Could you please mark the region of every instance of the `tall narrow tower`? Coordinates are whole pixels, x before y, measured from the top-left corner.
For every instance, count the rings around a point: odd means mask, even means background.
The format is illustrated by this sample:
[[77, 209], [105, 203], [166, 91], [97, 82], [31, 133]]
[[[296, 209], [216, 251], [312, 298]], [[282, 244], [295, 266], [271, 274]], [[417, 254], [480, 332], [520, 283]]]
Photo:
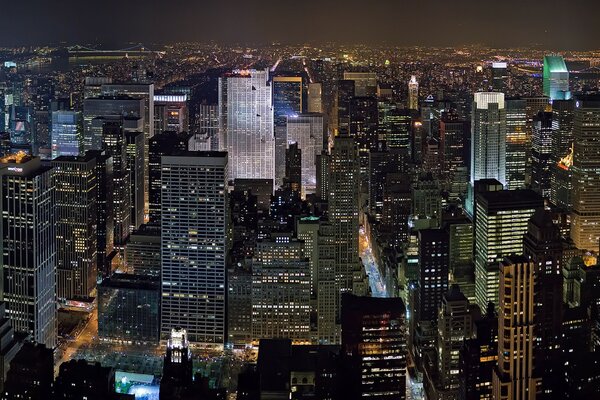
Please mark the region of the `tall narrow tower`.
[[493, 400], [535, 400], [537, 380], [534, 376], [534, 344], [535, 288], [536, 282], [535, 263], [522, 256], [513, 256], [504, 259], [500, 264], [500, 304], [498, 318], [498, 363], [493, 375]]
[[417, 81], [416, 76], [412, 75], [410, 80], [408, 84], [408, 95], [409, 99], [408, 104], [408, 108], [412, 110], [418, 110], [419, 100], [419, 85]]

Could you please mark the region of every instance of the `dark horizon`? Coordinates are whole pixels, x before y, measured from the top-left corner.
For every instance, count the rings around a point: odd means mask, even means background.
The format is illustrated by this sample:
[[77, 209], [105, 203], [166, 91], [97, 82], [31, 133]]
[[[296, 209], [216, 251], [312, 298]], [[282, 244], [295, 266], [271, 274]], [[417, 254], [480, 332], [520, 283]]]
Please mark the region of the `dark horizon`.
[[330, 1], [305, 0], [301, 2], [286, 0], [277, 3], [270, 0], [259, 2], [231, 0], [227, 3], [211, 0], [193, 3], [183, 0], [172, 0], [168, 2], [135, 0], [123, 1], [110, 0], [91, 2], [64, 0], [59, 3], [36, 0], [27, 0], [20, 2], [10, 2], [3, 5], [0, 22], [4, 32], [0, 39], [0, 46], [41, 45], [61, 42], [74, 43], [100, 43], [108, 45], [128, 42], [159, 43], [215, 41], [225, 43], [269, 43], [274, 41], [297, 44], [331, 42], [343, 44], [387, 44], [399, 46], [443, 47], [469, 45], [503, 48], [519, 47], [524, 48], [531, 47], [560, 50], [591, 50], [600, 48], [596, 38], [600, 36], [600, 26], [593, 20], [600, 12], [600, 3], [587, 0], [574, 0], [566, 4], [557, 0], [536, 1], [532, 0], [508, 0], [493, 3], [474, 0], [456, 0], [452, 2], [436, 0], [418, 4], [400, 0], [379, 0], [366, 3], [358, 0], [348, 0], [340, 4]]

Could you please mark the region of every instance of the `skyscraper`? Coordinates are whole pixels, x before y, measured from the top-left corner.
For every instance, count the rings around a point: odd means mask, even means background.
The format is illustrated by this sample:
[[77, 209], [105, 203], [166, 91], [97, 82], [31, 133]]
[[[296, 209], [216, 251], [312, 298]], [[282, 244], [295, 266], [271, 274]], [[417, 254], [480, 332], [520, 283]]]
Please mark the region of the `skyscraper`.
[[569, 88], [569, 72], [567, 68], [563, 57], [559, 55], [548, 55], [544, 57], [543, 74], [543, 89], [544, 95], [550, 98], [550, 100], [567, 100], [571, 98], [571, 94]]
[[516, 254], [523, 254], [523, 236], [527, 230], [528, 222], [536, 210], [543, 207], [543, 199], [536, 193], [530, 190], [502, 190], [477, 193], [475, 207], [475, 243], [474, 248], [476, 301], [481, 309], [486, 309], [489, 301], [498, 306], [498, 272], [497, 263], [505, 256]]
[[498, 321], [498, 363], [493, 375], [493, 400], [536, 400], [537, 380], [534, 376], [535, 361], [534, 352], [535, 347], [534, 331], [536, 279], [535, 265], [526, 258], [521, 256], [511, 256], [500, 262], [500, 299]]
[[354, 139], [346, 136], [339, 136], [335, 138], [334, 145], [330, 156], [329, 189], [328, 199], [329, 207], [329, 218], [334, 230], [336, 245], [335, 253], [336, 267], [336, 283], [340, 292], [352, 291], [353, 285], [353, 272], [360, 267], [358, 254], [359, 226], [359, 167], [357, 150]]
[[549, 200], [551, 191], [552, 159], [552, 122], [553, 114], [550, 112], [540, 112], [535, 119], [532, 140], [532, 148], [531, 152], [532, 162], [532, 175], [531, 184], [533, 189], [545, 198]]
[[69, 156], [62, 156], [52, 161], [55, 193], [56, 235], [57, 255], [56, 259], [57, 277], [57, 296], [61, 299], [83, 298], [91, 296], [92, 292], [95, 288], [97, 277], [97, 227], [96, 222], [97, 212], [98, 182], [96, 174], [96, 159], [92, 153], [88, 153], [84, 156], [77, 157]]
[[416, 76], [412, 75], [410, 80], [408, 84], [408, 108], [411, 110], [419, 110], [419, 85], [417, 81]]
[[229, 159], [229, 178], [233, 180], [238, 178], [261, 179], [275, 179], [275, 141], [273, 132], [274, 120], [272, 102], [272, 93], [268, 81], [268, 71], [246, 70], [235, 70], [231, 73], [219, 78], [220, 141], [220, 150], [227, 150]]
[[573, 207], [571, 217], [572, 224], [571, 231], [571, 237], [578, 248], [598, 251], [600, 232], [600, 143], [597, 139], [600, 132], [600, 97], [583, 97], [577, 99], [574, 115], [574, 147], [572, 160], [573, 188], [572, 201]]
[[78, 156], [80, 149], [83, 143], [79, 143], [83, 138], [81, 134], [81, 113], [74, 111], [52, 111], [51, 151], [53, 159], [63, 155], [66, 156]]
[[145, 176], [145, 166], [146, 162], [144, 156], [144, 136], [142, 132], [125, 132], [126, 154], [126, 171], [129, 175], [129, 180], [130, 188], [129, 192], [130, 198], [130, 230], [132, 231], [139, 228], [144, 222], [145, 218], [145, 198], [144, 191], [146, 179]]
[[506, 185], [508, 190], [522, 189], [525, 187], [526, 177], [527, 158], [530, 151], [530, 142], [527, 127], [526, 100], [517, 98], [506, 99], [506, 164], [505, 168], [506, 178]]
[[163, 156], [161, 162], [162, 197], [161, 202], [161, 241], [162, 275], [161, 333], [165, 338], [175, 326], [187, 330], [190, 341], [222, 345], [225, 340], [226, 257], [228, 248], [228, 230], [227, 154], [220, 152], [187, 152], [179, 155]]
[[440, 121], [440, 140], [441, 168], [443, 172], [445, 183], [452, 199], [464, 198], [467, 192], [468, 178], [468, 168], [466, 148], [468, 147], [466, 134], [468, 123], [460, 119], [456, 113], [444, 112]]
[[322, 87], [322, 83], [309, 83], [308, 88], [307, 113], [323, 113]]
[[187, 95], [155, 95], [153, 100], [154, 106], [153, 136], [165, 131], [172, 131], [181, 132], [189, 130], [189, 122], [187, 100], [188, 100]]
[[505, 168], [506, 158], [506, 114], [504, 93], [481, 92], [474, 95], [471, 141], [471, 184], [480, 179], [496, 179], [502, 183], [506, 184], [506, 172]]
[[310, 274], [309, 261], [305, 253], [304, 243], [285, 235], [279, 235], [269, 240], [262, 240], [257, 243], [252, 268], [252, 341], [271, 338], [288, 338], [298, 343], [306, 344], [310, 342]]
[[287, 146], [291, 143], [297, 143], [299, 148], [302, 152], [302, 191], [303, 195], [315, 193], [317, 181], [316, 170], [316, 158], [324, 150], [324, 123], [322, 114], [302, 114], [288, 117], [287, 118], [286, 124], [287, 134]]
[[406, 359], [407, 355], [406, 310], [404, 303], [400, 298], [384, 298], [362, 297], [345, 294], [343, 298], [342, 311], [342, 350], [343, 354], [345, 382], [343, 390], [345, 398], [366, 397], [382, 399], [393, 399], [404, 400], [406, 396]]
[[3, 283], [2, 300], [6, 302], [7, 312], [15, 330], [29, 334], [33, 340], [54, 349], [57, 341], [56, 268], [56, 241], [54, 199], [54, 187], [51, 176], [51, 169], [41, 165], [39, 158], [32, 158], [23, 153], [0, 158], [0, 177], [1, 181], [0, 194], [3, 226], [1, 230], [1, 245], [3, 256]]
[[494, 92], [499, 92], [506, 93], [508, 86], [508, 75], [507, 68], [508, 66], [506, 62], [493, 62], [492, 65], [492, 88]]
[[377, 73], [373, 72], [356, 72], [344, 71], [343, 75], [343, 79], [346, 80], [353, 81], [355, 89], [355, 96], [360, 97], [371, 96], [375, 96], [377, 91]]
[[303, 80], [301, 76], [274, 76], [271, 81], [272, 91], [272, 99], [274, 118], [275, 152], [275, 173], [278, 186], [281, 185], [285, 172], [285, 151], [288, 142], [286, 124], [289, 117], [298, 116], [303, 110]]

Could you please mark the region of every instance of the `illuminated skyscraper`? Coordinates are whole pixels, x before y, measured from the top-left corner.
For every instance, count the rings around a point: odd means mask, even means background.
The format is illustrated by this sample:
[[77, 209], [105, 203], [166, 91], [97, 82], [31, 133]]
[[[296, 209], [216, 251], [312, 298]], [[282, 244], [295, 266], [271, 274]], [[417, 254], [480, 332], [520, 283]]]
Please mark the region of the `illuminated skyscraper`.
[[476, 301], [481, 309], [486, 309], [489, 301], [498, 306], [498, 262], [505, 256], [516, 254], [523, 254], [523, 236], [527, 230], [529, 220], [536, 210], [543, 207], [543, 199], [536, 193], [530, 190], [500, 190], [477, 193], [475, 205], [475, 243], [474, 247], [475, 267], [475, 279]]
[[540, 112], [535, 119], [532, 140], [532, 182], [531, 180], [532, 189], [541, 194], [544, 198], [549, 199], [551, 190], [551, 179], [553, 162], [552, 161], [552, 120], [553, 114], [550, 112]]
[[61, 156], [78, 156], [79, 154], [82, 137], [81, 133], [81, 113], [73, 111], [52, 111], [51, 151], [53, 159]]
[[527, 128], [526, 99], [506, 99], [506, 185], [509, 190], [521, 189], [525, 187], [526, 174], [527, 156], [530, 151], [530, 141], [528, 137]]
[[456, 113], [444, 112], [440, 121], [440, 148], [441, 168], [445, 184], [451, 199], [464, 198], [467, 192], [468, 178], [467, 150], [468, 146], [466, 133], [468, 125], [467, 121], [460, 120]]
[[408, 84], [408, 108], [411, 110], [418, 110], [419, 106], [419, 85], [417, 81], [416, 76], [412, 75], [410, 80]]
[[272, 98], [274, 118], [275, 152], [275, 172], [278, 185], [281, 185], [285, 172], [285, 151], [288, 141], [286, 134], [286, 122], [289, 117], [298, 116], [303, 110], [303, 79], [299, 76], [274, 76], [271, 81], [272, 91]]
[[154, 118], [153, 135], [166, 131], [172, 131], [181, 132], [189, 130], [187, 99], [187, 95], [154, 95]]
[[54, 348], [57, 343], [56, 264], [56, 235], [54, 197], [54, 188], [51, 168], [41, 165], [39, 158], [32, 158], [22, 153], [0, 159], [0, 209], [2, 213], [1, 246], [3, 257], [3, 281], [2, 300], [6, 303], [7, 313], [15, 330], [29, 334], [35, 342], [43, 344], [49, 348]]
[[544, 95], [550, 98], [550, 100], [567, 100], [571, 98], [571, 94], [569, 90], [569, 72], [567, 68], [563, 57], [558, 55], [549, 55], [544, 57], [543, 78], [543, 87]]
[[272, 92], [268, 82], [268, 71], [246, 70], [234, 70], [232, 73], [219, 78], [220, 145], [220, 149], [228, 151], [229, 163], [229, 178], [233, 180], [238, 178], [261, 179], [275, 179], [275, 141], [273, 131], [274, 122], [272, 102]]
[[144, 210], [145, 202], [144, 189], [146, 180], [145, 175], [144, 140], [144, 136], [142, 132], [125, 132], [126, 152], [126, 167], [129, 177], [130, 191], [129, 189], [131, 211], [130, 212], [130, 230], [132, 231], [139, 228], [144, 222]]
[[324, 150], [324, 123], [322, 114], [302, 114], [288, 117], [285, 125], [287, 130], [287, 146], [291, 143], [297, 143], [302, 153], [302, 191], [303, 195], [315, 193], [317, 181], [316, 172], [316, 158]]
[[353, 290], [353, 275], [356, 268], [361, 268], [358, 253], [359, 229], [359, 166], [357, 150], [354, 139], [346, 136], [335, 137], [334, 146], [330, 154], [328, 195], [329, 213], [329, 219], [333, 227], [336, 243], [335, 254], [336, 268], [335, 277], [339, 292], [348, 292]]
[[162, 174], [161, 225], [162, 288], [161, 335], [165, 338], [174, 327], [186, 329], [191, 341], [221, 345], [225, 342], [226, 280], [226, 262], [228, 247], [228, 229], [227, 154], [222, 152], [189, 152], [174, 156], [163, 156], [161, 163]]
[[505, 168], [506, 158], [505, 154], [506, 140], [506, 114], [504, 93], [481, 92], [475, 94], [472, 113], [471, 164], [471, 183], [481, 179], [496, 179], [504, 185], [506, 182], [506, 173]]
[[257, 243], [252, 267], [252, 341], [268, 338], [288, 338], [299, 343], [308, 343], [310, 339], [310, 275], [309, 260], [305, 253], [304, 243], [288, 236], [281, 235], [269, 240], [262, 240]]
[[322, 83], [309, 83], [308, 88], [307, 113], [323, 113], [322, 96]]
[[96, 222], [98, 181], [96, 175], [96, 159], [92, 153], [88, 153], [80, 157], [62, 156], [52, 161], [55, 192], [57, 258], [56, 262], [57, 274], [57, 296], [62, 299], [82, 298], [89, 297], [96, 286], [97, 274], [97, 229]]
[[355, 96], [360, 97], [371, 96], [375, 96], [377, 91], [377, 73], [373, 72], [354, 72], [344, 71], [343, 75], [343, 79], [346, 80], [353, 81], [355, 89]]
[[508, 88], [508, 81], [507, 62], [494, 62], [492, 65], [492, 85], [493, 91], [505, 93]]
[[500, 280], [500, 301], [498, 311], [498, 363], [493, 375], [493, 400], [536, 400], [537, 381], [534, 375], [535, 362], [534, 353], [535, 343], [534, 330], [536, 282], [537, 276], [534, 263], [522, 256], [511, 256], [500, 262], [499, 274]]
[[573, 206], [571, 217], [572, 224], [571, 231], [571, 237], [578, 248], [598, 251], [600, 235], [600, 144], [598, 137], [600, 133], [600, 97], [584, 97], [576, 99], [576, 105], [574, 115], [574, 148], [572, 160], [573, 186], [572, 202]]

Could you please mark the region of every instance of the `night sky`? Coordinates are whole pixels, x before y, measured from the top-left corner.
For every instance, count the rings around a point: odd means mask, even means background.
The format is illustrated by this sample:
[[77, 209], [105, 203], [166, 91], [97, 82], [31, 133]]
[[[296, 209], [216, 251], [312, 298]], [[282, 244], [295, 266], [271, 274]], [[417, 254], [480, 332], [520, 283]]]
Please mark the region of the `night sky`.
[[274, 40], [296, 43], [336, 40], [351, 43], [378, 43], [385, 42], [401, 45], [441, 45], [480, 44], [503, 47], [540, 45], [548, 49], [600, 49], [600, 25], [597, 21], [600, 10], [600, 0], [367, 0], [302, 0], [103, 0], [0, 0], [0, 45], [43, 44], [64, 41], [71, 43], [103, 43], [110, 46], [130, 41], [143, 42], [147, 45], [156, 42], [217, 40], [230, 42], [249, 41], [269, 42]]

